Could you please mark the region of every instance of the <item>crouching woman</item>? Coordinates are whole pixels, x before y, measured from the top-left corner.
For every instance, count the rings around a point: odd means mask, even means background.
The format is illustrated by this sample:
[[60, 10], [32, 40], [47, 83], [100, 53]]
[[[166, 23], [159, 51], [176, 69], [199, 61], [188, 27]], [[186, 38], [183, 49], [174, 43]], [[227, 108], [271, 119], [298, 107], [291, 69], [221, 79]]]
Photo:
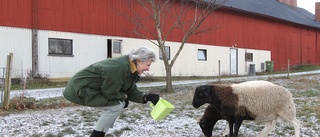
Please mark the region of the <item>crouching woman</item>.
[[144, 72], [149, 70], [151, 65], [156, 59], [155, 53], [152, 49], [145, 47], [141, 47], [131, 51], [128, 55], [124, 55], [119, 57], [106, 59], [92, 64], [76, 73], [69, 81], [63, 93], [63, 95], [67, 100], [80, 105], [97, 108], [102, 110], [101, 116], [95, 124], [93, 131], [90, 137], [104, 137], [106, 132], [111, 128], [123, 109], [127, 107], [130, 101], [138, 103], [146, 103], [150, 100], [155, 105], [159, 99], [159, 94], [146, 94], [138, 90], [136, 84], [139, 80], [139, 76]]

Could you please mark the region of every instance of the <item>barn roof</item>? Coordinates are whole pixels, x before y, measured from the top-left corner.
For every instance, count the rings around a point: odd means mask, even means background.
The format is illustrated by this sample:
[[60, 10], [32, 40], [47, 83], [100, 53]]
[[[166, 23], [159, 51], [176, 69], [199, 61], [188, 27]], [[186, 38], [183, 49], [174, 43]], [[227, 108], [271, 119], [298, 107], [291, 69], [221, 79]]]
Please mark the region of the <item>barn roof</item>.
[[278, 19], [303, 25], [318, 28], [320, 28], [320, 23], [315, 20], [315, 15], [304, 9], [303, 8], [295, 7], [279, 2], [276, 0], [229, 0], [223, 5], [227, 8], [249, 12]]

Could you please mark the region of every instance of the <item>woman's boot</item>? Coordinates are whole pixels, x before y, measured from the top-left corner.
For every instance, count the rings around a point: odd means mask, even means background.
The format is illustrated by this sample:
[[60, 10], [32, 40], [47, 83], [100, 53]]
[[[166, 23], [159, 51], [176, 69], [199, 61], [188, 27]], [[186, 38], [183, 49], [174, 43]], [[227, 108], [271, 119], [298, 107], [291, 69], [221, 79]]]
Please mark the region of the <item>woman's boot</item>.
[[93, 130], [92, 135], [91, 133], [90, 137], [104, 137], [105, 136], [105, 132]]

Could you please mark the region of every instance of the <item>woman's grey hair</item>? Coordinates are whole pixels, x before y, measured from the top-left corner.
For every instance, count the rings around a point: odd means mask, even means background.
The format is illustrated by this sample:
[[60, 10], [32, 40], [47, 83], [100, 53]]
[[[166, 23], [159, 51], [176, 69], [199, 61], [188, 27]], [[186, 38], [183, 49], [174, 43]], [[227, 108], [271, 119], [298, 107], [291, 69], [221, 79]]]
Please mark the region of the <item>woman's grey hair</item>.
[[153, 62], [156, 61], [156, 56], [154, 50], [150, 48], [146, 47], [140, 47], [138, 48], [133, 50], [128, 54], [129, 56], [130, 61], [142, 60], [140, 61], [144, 62], [150, 60]]

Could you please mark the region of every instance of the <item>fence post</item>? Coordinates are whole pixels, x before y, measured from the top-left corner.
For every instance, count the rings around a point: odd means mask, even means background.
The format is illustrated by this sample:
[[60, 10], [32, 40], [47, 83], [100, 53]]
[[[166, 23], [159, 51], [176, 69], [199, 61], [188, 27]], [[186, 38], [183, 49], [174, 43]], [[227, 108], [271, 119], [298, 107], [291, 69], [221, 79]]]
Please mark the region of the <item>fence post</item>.
[[221, 79], [220, 75], [221, 77], [220, 72], [220, 60], [218, 60], [218, 76], [219, 78], [218, 80], [220, 83]]
[[11, 83], [11, 69], [12, 65], [13, 53], [9, 53], [11, 54], [7, 55], [7, 59], [6, 72], [5, 83], [4, 98], [4, 107], [7, 109], [9, 106], [10, 95]]

